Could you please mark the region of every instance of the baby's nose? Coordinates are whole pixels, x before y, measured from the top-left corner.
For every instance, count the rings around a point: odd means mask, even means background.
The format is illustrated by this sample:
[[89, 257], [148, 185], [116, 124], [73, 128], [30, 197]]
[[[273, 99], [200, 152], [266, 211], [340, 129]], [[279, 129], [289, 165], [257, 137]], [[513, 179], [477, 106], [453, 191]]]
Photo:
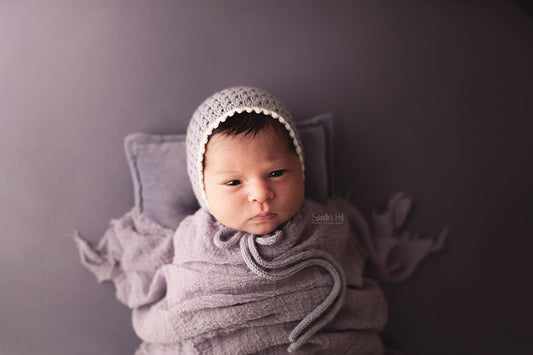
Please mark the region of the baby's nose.
[[250, 202], [264, 202], [273, 198], [274, 194], [267, 183], [263, 181], [258, 181], [251, 184], [249, 193], [248, 197]]

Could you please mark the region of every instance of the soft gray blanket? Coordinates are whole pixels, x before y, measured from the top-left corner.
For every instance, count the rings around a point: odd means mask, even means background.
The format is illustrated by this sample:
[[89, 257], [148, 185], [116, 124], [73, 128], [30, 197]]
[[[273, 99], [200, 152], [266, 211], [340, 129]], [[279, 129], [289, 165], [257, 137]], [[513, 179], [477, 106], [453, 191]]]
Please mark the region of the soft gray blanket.
[[76, 235], [82, 263], [95, 274], [99, 281], [114, 281], [117, 299], [133, 309], [133, 327], [143, 342], [135, 354], [275, 354], [291, 352], [335, 354], [383, 354], [384, 349], [378, 334], [386, 323], [387, 308], [384, 296], [377, 282], [367, 276], [373, 276], [379, 281], [400, 281], [408, 277], [426, 255], [442, 246], [444, 233], [436, 240], [413, 238], [407, 233], [398, 232], [408, 213], [411, 200], [400, 193], [389, 202], [389, 208], [384, 214], [372, 216], [372, 230], [355, 207], [344, 200], [332, 200], [325, 206], [306, 200], [299, 213], [270, 236], [256, 236], [226, 228], [216, 221], [209, 213], [202, 209], [183, 220], [175, 234], [132, 210], [121, 218], [114, 221], [98, 245], [94, 248]]

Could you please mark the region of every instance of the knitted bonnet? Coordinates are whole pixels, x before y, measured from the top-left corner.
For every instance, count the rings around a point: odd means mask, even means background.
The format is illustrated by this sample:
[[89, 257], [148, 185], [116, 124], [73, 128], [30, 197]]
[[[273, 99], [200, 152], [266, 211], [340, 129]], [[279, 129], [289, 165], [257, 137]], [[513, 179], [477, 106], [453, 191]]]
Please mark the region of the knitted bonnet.
[[236, 113], [249, 112], [261, 113], [279, 121], [288, 131], [293, 143], [302, 167], [302, 173], [304, 169], [302, 145], [292, 116], [283, 103], [269, 93], [261, 89], [250, 87], [241, 86], [228, 88], [220, 91], [207, 98], [194, 112], [188, 127], [186, 137], [187, 169], [195, 195], [202, 208], [209, 209], [205, 193], [203, 177], [203, 161], [207, 143], [211, 134], [221, 123]]

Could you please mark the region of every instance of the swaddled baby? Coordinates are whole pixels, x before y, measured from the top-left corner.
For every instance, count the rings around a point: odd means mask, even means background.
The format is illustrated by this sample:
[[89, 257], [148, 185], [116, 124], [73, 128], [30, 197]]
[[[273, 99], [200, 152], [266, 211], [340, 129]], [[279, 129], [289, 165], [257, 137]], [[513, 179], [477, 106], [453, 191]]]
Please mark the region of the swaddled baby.
[[406, 278], [426, 255], [442, 246], [444, 234], [436, 241], [413, 238], [404, 233], [399, 237], [395, 235], [407, 215], [409, 200], [401, 194], [392, 199], [387, 214], [373, 216], [374, 236], [363, 217], [351, 203], [340, 199], [330, 199], [325, 206], [304, 198], [305, 163], [300, 140], [290, 113], [282, 103], [264, 90], [247, 87], [233, 87], [216, 93], [204, 101], [194, 113], [187, 131], [187, 168], [194, 192], [201, 207], [196, 213], [185, 218], [174, 232], [149, 219], [134, 209], [113, 222], [96, 249], [76, 236], [82, 261], [101, 281], [110, 280], [114, 282], [118, 299], [133, 309], [132, 326], [143, 341], [135, 355], [206, 354], [280, 354], [291, 352], [306, 354], [385, 354], [379, 334], [386, 322], [387, 306], [379, 284], [367, 276], [371, 274], [381, 280], [400, 281]]
[[383, 349], [377, 333], [386, 321], [386, 306], [382, 293], [375, 282], [363, 278], [364, 255], [349, 222], [332, 224], [316, 223], [320, 215], [346, 213], [333, 201], [326, 207], [304, 199], [304, 161], [300, 140], [290, 113], [280, 101], [263, 90], [247, 87], [235, 87], [218, 92], [202, 103], [193, 115], [187, 131], [188, 172], [197, 198], [202, 208], [182, 222], [174, 235], [174, 256], [171, 264], [161, 268], [156, 277], [163, 278], [167, 289], [164, 297], [152, 305], [134, 311], [134, 327], [142, 339], [155, 345], [145, 346], [146, 354], [161, 350], [156, 344], [167, 344], [177, 353], [226, 354], [253, 353], [281, 353], [300, 351], [305, 353], [380, 354]]

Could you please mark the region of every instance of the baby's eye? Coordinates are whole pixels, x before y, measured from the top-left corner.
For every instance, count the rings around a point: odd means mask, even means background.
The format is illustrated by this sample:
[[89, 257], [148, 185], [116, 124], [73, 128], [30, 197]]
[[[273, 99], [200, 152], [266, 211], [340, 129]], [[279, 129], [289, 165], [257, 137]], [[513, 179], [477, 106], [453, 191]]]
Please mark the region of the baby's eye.
[[278, 170], [271, 172], [269, 176], [270, 177], [279, 177], [283, 175], [285, 171], [286, 170]]
[[240, 184], [241, 182], [238, 180], [233, 180], [226, 182], [225, 185], [231, 186], [235, 186]]

